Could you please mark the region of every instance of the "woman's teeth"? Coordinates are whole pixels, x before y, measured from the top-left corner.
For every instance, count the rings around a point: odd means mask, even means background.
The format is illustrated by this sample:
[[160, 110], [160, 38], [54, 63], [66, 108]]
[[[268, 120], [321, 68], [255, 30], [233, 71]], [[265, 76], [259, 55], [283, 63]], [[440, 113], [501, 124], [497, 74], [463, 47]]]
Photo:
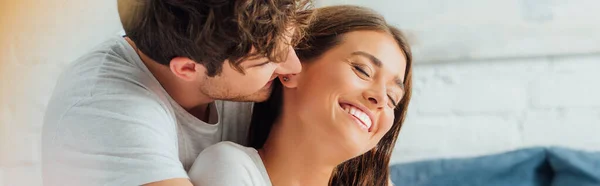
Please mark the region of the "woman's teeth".
[[372, 124], [372, 122], [368, 115], [361, 110], [353, 106], [345, 104], [343, 107], [344, 110], [348, 113], [355, 117], [361, 121], [364, 126], [365, 124], [366, 129], [369, 130]]

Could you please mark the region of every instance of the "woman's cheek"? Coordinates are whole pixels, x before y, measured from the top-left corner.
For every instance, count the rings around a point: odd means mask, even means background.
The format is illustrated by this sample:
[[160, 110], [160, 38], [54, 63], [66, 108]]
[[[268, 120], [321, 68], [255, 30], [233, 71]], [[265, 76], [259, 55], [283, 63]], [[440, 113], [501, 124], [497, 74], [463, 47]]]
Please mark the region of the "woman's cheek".
[[382, 123], [381, 130], [381, 134], [382, 136], [386, 134], [385, 133], [389, 132], [389, 129], [390, 131], [392, 124], [393, 126], [393, 118], [391, 117], [386, 117]]

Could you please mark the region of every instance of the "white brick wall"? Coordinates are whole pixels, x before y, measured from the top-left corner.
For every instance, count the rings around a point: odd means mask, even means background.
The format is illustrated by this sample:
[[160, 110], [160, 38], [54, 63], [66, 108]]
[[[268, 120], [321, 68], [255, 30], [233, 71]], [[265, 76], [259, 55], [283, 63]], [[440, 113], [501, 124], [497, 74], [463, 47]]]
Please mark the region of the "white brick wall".
[[553, 57], [542, 57], [438, 63], [423, 63], [416, 65], [414, 73], [415, 87], [413, 99], [407, 121], [400, 135], [392, 161], [393, 163], [444, 157], [460, 157], [480, 155], [509, 150], [522, 147], [557, 145], [586, 150], [600, 151], [600, 82], [600, 76], [597, 72], [600, 68], [600, 54]]
[[365, 6], [375, 9], [385, 16], [391, 23], [401, 28], [411, 35], [411, 39], [415, 41], [414, 52], [417, 57], [423, 61], [438, 61], [453, 60], [462, 61], [468, 59], [519, 57], [592, 53], [600, 51], [600, 23], [600, 14], [592, 8], [599, 7], [600, 1], [594, 0], [571, 0], [567, 1], [547, 0], [466, 0], [412, 0], [408, 1], [390, 0], [317, 0], [319, 6], [338, 4], [352, 4]]
[[[454, 114], [469, 113], [487, 113], [510, 112], [522, 110], [527, 106], [527, 94], [528, 81], [536, 76], [540, 72], [547, 70], [548, 66], [548, 61], [543, 59], [515, 59], [511, 60], [483, 61], [474, 61], [463, 63], [425, 64], [418, 66], [415, 70], [415, 93], [420, 96], [415, 96], [415, 107], [420, 113], [439, 114], [456, 113]], [[421, 70], [425, 72], [424, 76], [420, 75]], [[489, 82], [493, 79], [493, 83]]]
[[[532, 92], [535, 96], [532, 102], [537, 108], [568, 107], [592, 107], [597, 106], [600, 101], [600, 90], [598, 81], [598, 70], [600, 70], [600, 62], [596, 56], [582, 56], [578, 57], [554, 59], [555, 62], [552, 67], [552, 70], [536, 79], [532, 88]], [[553, 92], [553, 94], [547, 94], [547, 92]]]
[[600, 151], [600, 110], [598, 107], [592, 108], [562, 108], [558, 107], [553, 109], [533, 109], [525, 113], [526, 117], [523, 123], [523, 133], [524, 145], [528, 146], [553, 144], [558, 145], [567, 146], [580, 149], [584, 149]]

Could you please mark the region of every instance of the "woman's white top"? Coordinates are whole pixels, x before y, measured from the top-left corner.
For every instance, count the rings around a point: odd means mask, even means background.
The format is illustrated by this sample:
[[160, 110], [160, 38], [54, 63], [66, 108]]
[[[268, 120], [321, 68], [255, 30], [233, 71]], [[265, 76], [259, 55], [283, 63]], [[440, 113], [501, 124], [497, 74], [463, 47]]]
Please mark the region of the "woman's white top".
[[242, 146], [233, 142], [225, 141], [211, 146], [202, 151], [197, 158], [188, 173], [191, 181], [195, 186], [272, 186], [265, 167], [256, 149]]

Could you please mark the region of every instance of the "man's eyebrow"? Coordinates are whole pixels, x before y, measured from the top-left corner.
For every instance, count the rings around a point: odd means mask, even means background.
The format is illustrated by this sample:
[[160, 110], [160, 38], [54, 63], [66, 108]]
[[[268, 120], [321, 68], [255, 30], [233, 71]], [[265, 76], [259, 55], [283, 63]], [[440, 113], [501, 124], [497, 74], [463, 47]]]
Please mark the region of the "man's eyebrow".
[[[372, 64], [376, 66], [381, 68], [382, 66], [382, 62], [376, 57], [366, 52], [362, 51], [356, 51], [350, 54], [353, 55], [357, 55], [365, 57], [369, 59]], [[400, 78], [399, 77], [395, 79], [395, 83], [403, 90], [405, 90], [404, 83], [404, 81]]]
[[357, 55], [365, 57], [369, 59], [372, 64], [378, 67], [380, 67], [382, 66], [382, 62], [379, 59], [372, 55], [366, 52], [362, 51], [356, 51], [350, 54], [353, 55]]

